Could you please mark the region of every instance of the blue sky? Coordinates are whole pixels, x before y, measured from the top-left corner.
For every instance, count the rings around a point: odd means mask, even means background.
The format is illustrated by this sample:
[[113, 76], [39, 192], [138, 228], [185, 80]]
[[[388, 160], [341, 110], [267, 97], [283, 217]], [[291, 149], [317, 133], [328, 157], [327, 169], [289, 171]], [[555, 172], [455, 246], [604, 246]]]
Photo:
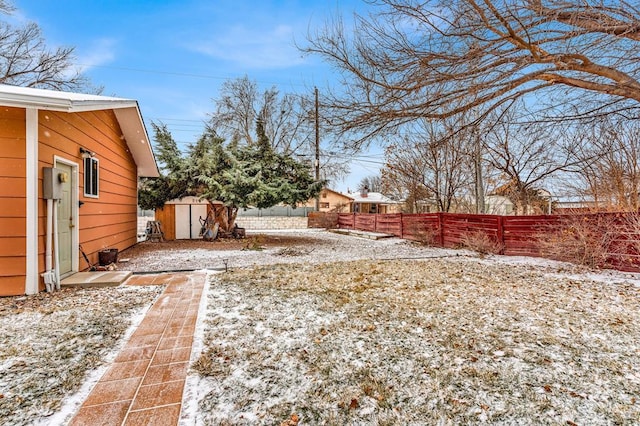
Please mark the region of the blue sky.
[[[53, 1], [31, 0], [12, 0], [17, 10], [14, 19], [38, 22], [48, 46], [75, 46], [79, 64], [95, 85], [104, 87], [104, 95], [138, 99], [146, 123], [161, 121], [168, 125], [176, 141], [183, 143], [194, 142], [201, 132], [203, 122], [214, 106], [212, 100], [217, 97], [221, 83], [247, 75], [264, 89], [275, 85], [282, 93], [311, 94], [315, 85], [320, 89], [332, 84], [334, 72], [317, 57], [303, 56], [294, 43], [304, 43], [308, 32], [321, 27], [326, 20], [337, 14], [350, 17], [354, 11], [365, 14], [369, 6], [361, 0], [267, 0], [259, 1], [169, 0], [107, 1], [65, 0]], [[338, 190], [354, 189], [361, 178], [377, 173], [381, 156], [352, 163], [350, 177], [333, 185]]]

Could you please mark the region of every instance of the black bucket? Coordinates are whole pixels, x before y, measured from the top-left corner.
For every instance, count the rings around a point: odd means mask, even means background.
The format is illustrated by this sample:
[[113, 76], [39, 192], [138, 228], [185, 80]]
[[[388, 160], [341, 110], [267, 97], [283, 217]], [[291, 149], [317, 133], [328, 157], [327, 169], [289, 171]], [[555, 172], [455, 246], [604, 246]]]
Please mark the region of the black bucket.
[[105, 249], [107, 250], [103, 250], [98, 253], [99, 261], [99, 265], [101, 266], [105, 266], [117, 262], [118, 249]]

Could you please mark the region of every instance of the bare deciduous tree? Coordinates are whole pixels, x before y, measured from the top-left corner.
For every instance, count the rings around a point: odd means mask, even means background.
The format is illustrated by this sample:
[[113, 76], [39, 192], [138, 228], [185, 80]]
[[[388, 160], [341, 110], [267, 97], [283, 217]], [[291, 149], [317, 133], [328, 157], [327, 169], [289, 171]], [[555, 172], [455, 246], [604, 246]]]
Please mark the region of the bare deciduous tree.
[[[91, 87], [87, 78], [80, 73], [73, 65], [74, 59], [74, 47], [61, 47], [54, 49], [47, 48], [40, 29], [36, 23], [28, 23], [23, 26], [14, 26], [5, 21], [0, 21], [0, 83], [18, 86], [62, 90], [98, 92], [102, 89]], [[8, 1], [0, 1], [0, 13], [10, 14], [14, 9]]]
[[214, 100], [216, 109], [210, 116], [211, 127], [221, 136], [231, 140], [252, 145], [257, 143], [256, 123], [259, 118], [264, 125], [264, 131], [274, 150], [286, 154], [309, 154], [312, 150], [312, 146], [314, 142], [313, 119], [313, 105], [304, 97], [289, 95], [281, 95], [275, 87], [260, 92], [256, 83], [245, 76], [239, 79], [226, 81], [220, 89], [220, 97]]
[[[235, 143], [251, 145], [257, 143], [256, 124], [258, 120], [262, 121], [265, 134], [276, 152], [301, 158], [313, 164], [315, 160], [315, 109], [313, 100], [307, 97], [291, 94], [282, 94], [274, 87], [260, 92], [257, 83], [246, 77], [227, 81], [221, 87], [219, 99], [214, 99], [216, 110], [210, 114], [210, 127], [220, 136]], [[321, 178], [327, 180], [332, 180], [342, 177], [346, 174], [346, 162], [339, 153], [340, 147], [332, 145], [333, 155], [326, 155], [321, 148], [320, 163]], [[321, 114], [319, 127], [320, 135], [325, 138], [326, 132], [322, 123], [323, 118]], [[332, 146], [327, 141], [320, 146]]]
[[354, 28], [348, 28], [343, 19], [338, 19], [310, 37], [303, 51], [321, 56], [340, 71], [344, 79], [339, 92], [325, 99], [326, 105], [332, 108], [332, 122], [344, 131], [355, 131], [360, 136], [356, 143], [365, 143], [372, 136], [414, 120], [428, 118], [441, 119], [481, 106], [487, 112], [515, 99], [530, 96], [541, 105], [552, 95], [558, 95], [563, 99], [552, 102], [550, 115], [575, 118], [603, 114], [612, 109], [637, 108], [640, 97], [639, 67], [640, 41], [640, 9], [636, 3], [624, 1], [584, 0], [369, 0], [378, 9], [369, 16], [355, 16]]
[[411, 200], [414, 206], [412, 210], [416, 210], [418, 201], [430, 200], [435, 204], [437, 211], [449, 212], [455, 206], [455, 202], [460, 198], [473, 180], [470, 154], [472, 149], [468, 132], [460, 132], [453, 136], [451, 130], [430, 122], [424, 122], [421, 130], [388, 147], [385, 154], [386, 161], [383, 170], [385, 185], [400, 188], [405, 192], [405, 196]]
[[377, 175], [370, 175], [362, 178], [358, 185], [358, 190], [362, 190], [366, 189], [371, 192], [382, 192], [381, 176]]
[[6, 13], [10, 13], [13, 12], [14, 8], [11, 4], [4, 0], [0, 0], [0, 12]]
[[513, 202], [516, 214], [529, 214], [530, 207], [536, 207], [541, 210], [540, 204], [548, 205], [550, 201], [547, 196], [540, 194], [544, 184], [559, 173], [577, 170], [582, 162], [582, 159], [575, 157], [582, 139], [569, 132], [563, 134], [553, 127], [547, 127], [541, 124], [517, 125], [512, 123], [515, 107], [506, 112], [484, 139], [485, 159], [491, 168], [499, 174], [499, 186], [493, 193], [507, 197]]
[[595, 206], [600, 209], [630, 211], [638, 211], [640, 207], [640, 129], [636, 124], [625, 119], [617, 119], [613, 117], [606, 117], [581, 128], [586, 143], [577, 154], [582, 167], [570, 177], [576, 182], [573, 189], [584, 198], [595, 202]]

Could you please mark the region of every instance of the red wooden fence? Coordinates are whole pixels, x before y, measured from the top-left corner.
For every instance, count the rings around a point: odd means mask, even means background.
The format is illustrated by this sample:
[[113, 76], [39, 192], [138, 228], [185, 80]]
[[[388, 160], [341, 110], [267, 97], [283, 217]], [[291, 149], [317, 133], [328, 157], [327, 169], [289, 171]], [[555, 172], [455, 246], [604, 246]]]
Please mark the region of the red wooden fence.
[[[370, 214], [340, 213], [337, 218], [336, 227], [391, 234], [398, 237], [427, 243], [436, 246], [451, 248], [463, 246], [466, 238], [473, 234], [483, 236], [497, 245], [501, 254], [513, 256], [548, 256], [549, 247], [553, 245], [553, 240], [545, 241], [544, 235], [554, 236], [554, 232], [564, 229], [572, 229], [574, 233], [587, 231], [592, 234], [579, 236], [588, 244], [590, 240], [605, 238], [609, 239], [606, 245], [608, 252], [604, 254], [602, 264], [630, 271], [640, 271], [640, 221], [631, 223], [629, 219], [634, 214], [616, 213], [600, 213], [577, 215], [509, 216], [440, 213], [422, 214]], [[576, 228], [576, 224], [589, 222], [589, 226]]]

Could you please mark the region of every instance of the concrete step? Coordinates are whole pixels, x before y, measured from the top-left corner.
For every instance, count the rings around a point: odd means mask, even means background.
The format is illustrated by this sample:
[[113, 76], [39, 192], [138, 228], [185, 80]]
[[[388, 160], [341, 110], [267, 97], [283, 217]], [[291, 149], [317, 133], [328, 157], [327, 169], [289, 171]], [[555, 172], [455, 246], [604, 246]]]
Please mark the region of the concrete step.
[[339, 234], [349, 235], [376, 240], [386, 238], [391, 238], [395, 236], [391, 234], [380, 233], [365, 231], [349, 229], [329, 229], [328, 231]]
[[128, 279], [132, 275], [132, 271], [95, 271], [91, 272], [78, 272], [66, 278], [61, 281], [61, 286], [71, 287], [72, 286], [85, 288], [86, 287], [97, 287], [118, 286]]

